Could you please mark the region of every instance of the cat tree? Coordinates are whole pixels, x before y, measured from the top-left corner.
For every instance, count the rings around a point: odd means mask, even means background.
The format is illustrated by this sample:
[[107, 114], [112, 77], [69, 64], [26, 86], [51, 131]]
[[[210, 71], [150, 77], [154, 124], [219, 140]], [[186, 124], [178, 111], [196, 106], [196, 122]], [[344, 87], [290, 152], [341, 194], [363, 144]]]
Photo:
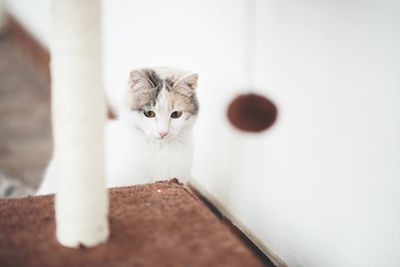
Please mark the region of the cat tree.
[[55, 0], [53, 4], [51, 52], [52, 98], [54, 145], [54, 154], [57, 172], [57, 191], [55, 203], [57, 238], [60, 243], [69, 247], [77, 247], [81, 244], [87, 246], [93, 246], [105, 241], [109, 234], [107, 217], [108, 213], [108, 201], [105, 187], [103, 131], [106, 117], [106, 108], [102, 83], [101, 66], [101, 57], [100, 0], [85, 1], [75, 0]]
[[106, 114], [106, 109], [102, 87], [101, 56], [100, 0], [53, 0], [51, 53], [53, 126], [55, 148], [54, 153], [58, 182], [56, 195], [39, 196], [16, 199], [0, 199], [0, 266], [204, 266], [273, 266], [263, 257], [259, 257], [224, 225], [204, 204], [199, 198], [175, 179], [158, 183], [112, 189], [108, 191], [105, 187], [104, 164], [103, 131]]

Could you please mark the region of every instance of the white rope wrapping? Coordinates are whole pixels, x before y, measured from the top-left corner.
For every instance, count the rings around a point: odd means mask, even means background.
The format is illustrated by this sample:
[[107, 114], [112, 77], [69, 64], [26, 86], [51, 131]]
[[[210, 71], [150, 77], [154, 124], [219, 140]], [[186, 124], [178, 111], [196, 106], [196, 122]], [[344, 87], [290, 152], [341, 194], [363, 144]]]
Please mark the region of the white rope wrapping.
[[109, 234], [108, 219], [108, 197], [105, 185], [104, 156], [104, 126], [106, 115], [106, 108], [102, 84], [101, 39], [101, 0], [54, 0], [52, 10], [51, 69], [52, 73], [52, 100], [55, 168], [57, 177], [57, 190], [55, 203], [56, 221], [56, 235], [58, 240], [62, 245], [70, 247], [77, 247], [81, 244], [88, 247], [96, 245], [107, 240]]

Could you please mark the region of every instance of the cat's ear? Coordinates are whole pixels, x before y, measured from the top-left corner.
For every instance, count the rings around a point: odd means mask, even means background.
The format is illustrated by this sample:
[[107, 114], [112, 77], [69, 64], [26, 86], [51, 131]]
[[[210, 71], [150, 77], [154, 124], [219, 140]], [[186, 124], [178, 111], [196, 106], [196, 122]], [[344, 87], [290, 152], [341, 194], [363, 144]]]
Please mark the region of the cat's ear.
[[186, 76], [180, 80], [175, 84], [175, 87], [184, 89], [189, 91], [192, 93], [194, 93], [197, 87], [198, 75], [199, 74], [193, 73], [187, 76]]
[[155, 86], [151, 81], [146, 75], [146, 74], [139, 70], [132, 70], [130, 73], [129, 81], [129, 85], [130, 89], [135, 90], [133, 91], [144, 89], [149, 89], [155, 87]]

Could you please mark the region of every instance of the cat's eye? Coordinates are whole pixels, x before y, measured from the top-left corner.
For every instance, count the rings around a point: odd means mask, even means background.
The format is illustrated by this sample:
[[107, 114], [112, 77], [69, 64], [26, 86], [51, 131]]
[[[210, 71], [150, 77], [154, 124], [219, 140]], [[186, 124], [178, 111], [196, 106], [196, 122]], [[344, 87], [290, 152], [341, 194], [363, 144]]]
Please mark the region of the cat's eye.
[[147, 110], [143, 111], [143, 113], [145, 116], [150, 118], [155, 117], [156, 114], [154, 114], [156, 113], [150, 110], [145, 111]]
[[177, 118], [181, 117], [182, 113], [182, 111], [175, 111], [171, 113], [171, 118]]

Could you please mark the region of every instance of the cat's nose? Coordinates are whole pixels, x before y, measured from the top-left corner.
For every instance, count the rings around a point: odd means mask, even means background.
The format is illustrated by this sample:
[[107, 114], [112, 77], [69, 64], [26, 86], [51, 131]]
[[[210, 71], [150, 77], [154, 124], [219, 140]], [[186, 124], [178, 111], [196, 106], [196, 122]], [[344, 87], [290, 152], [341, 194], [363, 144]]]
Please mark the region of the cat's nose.
[[163, 138], [168, 135], [168, 132], [159, 132], [160, 137]]

